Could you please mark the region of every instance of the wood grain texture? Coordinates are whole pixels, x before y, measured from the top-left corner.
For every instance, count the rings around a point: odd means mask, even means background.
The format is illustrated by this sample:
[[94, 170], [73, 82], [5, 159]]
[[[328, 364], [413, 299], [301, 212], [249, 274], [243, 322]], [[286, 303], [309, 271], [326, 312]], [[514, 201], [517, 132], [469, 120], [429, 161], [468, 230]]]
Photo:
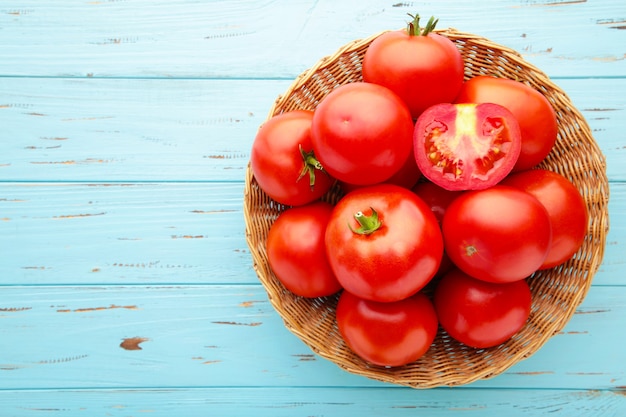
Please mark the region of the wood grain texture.
[[[4, 29], [0, 44], [0, 73], [15, 76], [129, 77], [278, 78], [293, 78], [321, 57], [332, 53], [342, 44], [380, 31], [404, 27], [408, 13], [419, 13], [427, 18], [433, 14], [440, 19], [440, 28], [452, 27], [484, 36], [518, 51], [539, 67], [549, 69], [549, 76], [619, 76], [626, 73], [625, 50], [626, 34], [620, 29], [626, 17], [626, 7], [623, 2], [611, 0], [601, 2], [544, 0], [485, 0], [477, 8], [474, 3], [448, 0], [427, 3], [371, 0], [269, 1], [177, 1], [175, 7], [163, 0], [111, 1], [81, 1], [64, 0], [47, 3], [31, 0], [3, 2], [0, 11], [0, 24]], [[609, 37], [613, 42], [596, 42]]]
[[[348, 373], [316, 355], [295, 336], [288, 332], [271, 306], [261, 285], [104, 286], [3, 287], [0, 317], [2, 336], [0, 343], [0, 389], [147, 388], [214, 387], [367, 387], [387, 385]], [[596, 343], [615, 337], [615, 329], [620, 327], [626, 311], [626, 288], [622, 286], [593, 287], [568, 325], [533, 356], [520, 362], [498, 377], [469, 384], [466, 388], [484, 388], [610, 390], [626, 385], [626, 372], [618, 364], [626, 362], [626, 352], [620, 343]]]
[[[265, 120], [274, 100], [288, 88], [292, 81], [280, 80], [243, 80], [61, 79], [0, 78], [0, 124], [4, 140], [0, 141], [0, 179], [15, 181], [151, 181], [242, 181], [252, 142], [260, 125]], [[575, 107], [583, 113], [607, 159], [609, 180], [626, 181], [626, 165], [619, 162], [626, 157], [624, 139], [626, 104], [619, 91], [626, 91], [626, 78], [588, 78], [582, 79], [559, 79], [555, 81], [568, 95]]]
[[[295, 0], [179, 0], [57, 0], [53, 2], [7, 0], [0, 3], [0, 417], [51, 416], [329, 416], [545, 416], [550, 415], [616, 417], [626, 415], [626, 376], [623, 323], [626, 317], [626, 100], [626, 3], [615, 0], [489, 0], [479, 3], [445, 0], [434, 2]], [[610, 189], [610, 227], [604, 259], [588, 295], [567, 326], [534, 355], [499, 376], [463, 387], [417, 391], [385, 384], [352, 375], [316, 355], [285, 328], [254, 273], [245, 240], [242, 207], [243, 177], [254, 135], [275, 100], [300, 73], [347, 42], [404, 25], [410, 12], [440, 17], [439, 25], [477, 34], [514, 49], [553, 78], [583, 114], [606, 157]]]
[[89, 390], [29, 391], [0, 391], [0, 404], [9, 416], [37, 417], [43, 415], [53, 417], [64, 417], [74, 415], [114, 415], [135, 416], [144, 415], [169, 417], [183, 413], [187, 417], [206, 417], [209, 409], [212, 415], [227, 417], [235, 416], [270, 415], [274, 417], [344, 416], [355, 417], [367, 415], [397, 417], [412, 417], [419, 415], [438, 417], [452, 416], [469, 417], [483, 417], [491, 413], [513, 417], [538, 417], [555, 415], [613, 417], [622, 416], [626, 411], [623, 390], [609, 391], [584, 391], [579, 390], [435, 389], [428, 392], [416, 392], [409, 389], [384, 387], [354, 388], [347, 387], [331, 388], [266, 387], [256, 388], [246, 387], [235, 389], [226, 387], [210, 388], [201, 387], [196, 389], [175, 389]]
[[[4, 248], [0, 254], [0, 285], [122, 284], [222, 284], [226, 283], [258, 284], [244, 234], [245, 227], [242, 207], [243, 183], [185, 182], [169, 183], [28, 183], [0, 184], [0, 247]], [[626, 266], [626, 188], [626, 183], [612, 182], [609, 205], [610, 227], [603, 261], [592, 285], [625, 285], [626, 281], [622, 272]]]

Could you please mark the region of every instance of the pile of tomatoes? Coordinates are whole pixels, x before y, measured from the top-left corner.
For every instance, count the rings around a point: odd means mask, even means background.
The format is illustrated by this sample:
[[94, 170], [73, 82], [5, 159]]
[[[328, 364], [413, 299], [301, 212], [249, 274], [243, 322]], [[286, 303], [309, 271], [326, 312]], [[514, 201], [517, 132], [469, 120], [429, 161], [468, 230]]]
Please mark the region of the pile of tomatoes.
[[[325, 96], [314, 111], [296, 110], [274, 116], [260, 127], [252, 147], [250, 166], [259, 186], [270, 197], [286, 207], [269, 229], [266, 250], [271, 269], [288, 290], [301, 297], [323, 297], [339, 293], [336, 315], [338, 328], [348, 347], [371, 364], [393, 367], [413, 362], [428, 351], [440, 327], [460, 343], [480, 349], [499, 345], [518, 333], [530, 316], [532, 297], [528, 281], [534, 272], [558, 266], [573, 256], [584, 240], [589, 216], [582, 196], [570, 181], [558, 173], [535, 167], [551, 152], [557, 137], [557, 118], [549, 101], [538, 91], [519, 81], [483, 75], [464, 81], [464, 61], [453, 41], [433, 31], [437, 21], [432, 19], [422, 29], [416, 16], [404, 30], [385, 32], [371, 43], [362, 60], [363, 81], [341, 85]], [[322, 199], [337, 182], [345, 192], [334, 206]]]

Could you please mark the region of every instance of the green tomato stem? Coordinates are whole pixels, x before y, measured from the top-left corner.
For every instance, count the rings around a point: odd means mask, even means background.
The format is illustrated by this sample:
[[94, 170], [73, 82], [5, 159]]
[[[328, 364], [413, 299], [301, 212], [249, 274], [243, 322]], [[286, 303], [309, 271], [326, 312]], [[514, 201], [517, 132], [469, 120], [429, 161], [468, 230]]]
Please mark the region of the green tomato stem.
[[299, 146], [300, 153], [303, 159], [303, 167], [301, 171], [299, 176], [296, 181], [300, 181], [302, 178], [308, 174], [309, 178], [309, 184], [312, 191], [314, 189], [316, 172], [317, 170], [326, 174], [326, 172], [321, 164], [314, 155], [314, 151], [312, 149], [309, 153], [303, 149], [301, 145]]
[[414, 15], [408, 14], [413, 20], [408, 23], [407, 27], [407, 31], [410, 36], [426, 36], [432, 32], [433, 32], [438, 22], [438, 19], [435, 19], [432, 15], [428, 22], [424, 28], [420, 28], [419, 24], [420, 18], [419, 14]]
[[354, 214], [354, 219], [359, 223], [360, 227], [355, 230], [349, 223], [348, 225], [351, 231], [357, 234], [364, 235], [368, 235], [376, 231], [382, 226], [382, 222], [379, 218], [379, 216], [375, 209], [370, 207], [372, 213], [369, 217], [360, 211]]

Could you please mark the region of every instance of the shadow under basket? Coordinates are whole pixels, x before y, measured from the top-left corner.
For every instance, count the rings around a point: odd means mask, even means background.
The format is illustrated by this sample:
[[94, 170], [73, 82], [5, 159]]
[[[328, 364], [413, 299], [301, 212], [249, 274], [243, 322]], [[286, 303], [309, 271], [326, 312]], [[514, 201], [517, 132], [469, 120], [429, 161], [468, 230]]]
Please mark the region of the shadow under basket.
[[[521, 81], [544, 94], [555, 109], [559, 127], [557, 141], [552, 151], [539, 167], [558, 172], [572, 181], [580, 191], [587, 205], [589, 216], [587, 235], [579, 251], [567, 262], [555, 268], [538, 272], [528, 278], [533, 296], [532, 308], [528, 322], [513, 338], [498, 346], [486, 349], [474, 349], [457, 342], [440, 329], [430, 350], [416, 362], [393, 368], [370, 365], [348, 349], [336, 326], [335, 312], [338, 295], [322, 298], [308, 299], [294, 295], [279, 282], [269, 266], [266, 250], [266, 240], [270, 226], [280, 213], [289, 208], [270, 199], [259, 187], [248, 164], [245, 181], [244, 212], [247, 239], [256, 272], [269, 297], [271, 304], [284, 321], [286, 327], [319, 355], [351, 373], [394, 384], [416, 388], [461, 385], [500, 374], [516, 363], [536, 352], [551, 337], [562, 330], [586, 295], [603, 257], [608, 229], [608, 209], [609, 191], [605, 159], [593, 138], [589, 126], [564, 92], [541, 71], [523, 60], [519, 53], [478, 36], [451, 29], [435, 31], [455, 42], [464, 60], [466, 79], [483, 74]], [[346, 44], [333, 55], [321, 59], [311, 68], [296, 78], [286, 92], [277, 98], [267, 118], [296, 109], [314, 110], [320, 101], [335, 88], [346, 83], [362, 81], [361, 70], [362, 59], [369, 45], [381, 33]], [[341, 197], [339, 188], [335, 187], [323, 198], [333, 204]]]

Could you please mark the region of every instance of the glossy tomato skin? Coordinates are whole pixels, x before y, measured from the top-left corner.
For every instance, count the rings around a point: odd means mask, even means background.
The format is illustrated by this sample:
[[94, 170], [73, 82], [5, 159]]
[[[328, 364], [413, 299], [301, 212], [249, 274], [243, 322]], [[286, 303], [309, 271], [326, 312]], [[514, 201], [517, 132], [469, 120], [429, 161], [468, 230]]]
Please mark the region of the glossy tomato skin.
[[[421, 173], [413, 156], [412, 150], [407, 159], [401, 168], [388, 179], [383, 182], [385, 184], [394, 184], [410, 189], [421, 179]], [[356, 185], [343, 182], [339, 182], [344, 193], [344, 194], [356, 189], [367, 186], [373, 185], [374, 184], [366, 185]]]
[[453, 191], [447, 190], [431, 182], [426, 181], [422, 181], [412, 187], [412, 191], [418, 195], [430, 208], [440, 224], [443, 220], [444, 215], [447, 209], [452, 202], [464, 192], [462, 191]]
[[443, 329], [453, 338], [471, 347], [478, 348], [486, 348], [498, 345], [508, 340], [524, 326], [530, 314], [532, 301], [532, 295], [526, 280], [521, 280], [509, 283], [490, 283], [476, 279], [457, 269], [453, 269], [441, 278], [435, 290], [433, 300], [439, 321]]
[[347, 345], [364, 360], [376, 365], [393, 367], [400, 366], [413, 362], [418, 359], [426, 353], [434, 340], [438, 329], [438, 322], [435, 310], [430, 299], [420, 292], [408, 298], [395, 302], [383, 303], [365, 300], [344, 290], [339, 299], [336, 311], [336, 317], [339, 330]]
[[[359, 188], [345, 195], [335, 206], [327, 228], [325, 237], [328, 259], [337, 278], [344, 288], [361, 298], [382, 302], [396, 301], [414, 294], [426, 285], [436, 273], [442, 258], [443, 246], [441, 231], [434, 215], [426, 204], [410, 190], [390, 184]], [[378, 229], [368, 234], [360, 234], [356, 232], [360, 226], [355, 217], [361, 213], [365, 216], [371, 216], [375, 210], [381, 223]]]
[[305, 297], [319, 297], [331, 295], [339, 291], [341, 287], [334, 274], [327, 259], [324, 237], [326, 228], [332, 212], [332, 205], [320, 201], [303, 206], [291, 208], [282, 212], [269, 229], [266, 246], [269, 263], [276, 276], [286, 288], [295, 294]]
[[520, 155], [513, 171], [521, 171], [529, 169], [542, 162], [554, 146], [557, 137], [558, 127], [556, 114], [548, 99], [538, 91], [523, 83], [515, 80], [485, 76], [477, 76], [466, 81], [461, 88], [455, 102], [460, 103], [494, 103], [502, 105], [511, 111], [519, 123], [522, 137], [522, 146]]
[[314, 112], [302, 110], [296, 110], [272, 117], [261, 126], [253, 142], [250, 159], [251, 169], [260, 187], [269, 197], [282, 204], [293, 206], [303, 205], [318, 199], [328, 191], [335, 181], [329, 175], [320, 170], [315, 170], [314, 186], [311, 187], [308, 174], [301, 176], [305, 163], [299, 147], [308, 152], [313, 152], [311, 137], [311, 126]]
[[533, 196], [526, 192], [510, 186], [497, 185], [485, 190], [468, 191], [452, 202], [445, 213], [442, 226], [446, 253], [457, 267], [475, 278], [490, 282], [501, 283], [517, 281], [526, 278], [540, 268], [547, 256], [551, 244], [552, 234], [549, 214], [543, 205]]
[[518, 159], [521, 148], [521, 139], [519, 125], [513, 115], [505, 108], [496, 104], [487, 103], [477, 104], [459, 104], [442, 103], [429, 107], [417, 120], [414, 131], [414, 153], [417, 164], [424, 176], [434, 183], [448, 190], [470, 190], [485, 189], [498, 183], [510, 173]]
[[552, 241], [550, 250], [545, 260], [539, 269], [548, 269], [561, 264], [571, 258], [583, 243], [587, 231], [588, 221], [588, 212], [584, 199], [578, 190], [570, 180], [558, 173], [543, 169], [534, 169], [513, 174], [505, 179], [501, 184], [512, 186], [524, 190], [537, 198], [546, 208], [550, 217], [552, 228]]
[[[429, 181], [421, 181], [412, 188], [412, 191], [422, 199], [430, 208], [440, 225], [441, 226], [445, 212], [450, 204], [464, 192], [462, 191], [453, 191], [447, 190]], [[454, 267], [454, 265], [444, 250], [441, 263], [436, 276], [437, 277], [441, 276]]]
[[356, 185], [369, 185], [384, 182], [401, 169], [411, 152], [413, 123], [408, 109], [399, 97], [389, 89], [379, 85], [361, 82], [356, 82], [343, 85], [330, 92], [319, 104], [315, 110], [312, 124], [311, 137], [316, 156], [331, 176], [343, 182]]
[[432, 32], [425, 36], [410, 35], [407, 29], [383, 33], [371, 43], [364, 56], [362, 69], [364, 81], [380, 84], [387, 87], [399, 95], [408, 106], [414, 119], [418, 117], [426, 108], [439, 103], [452, 102], [460, 90], [464, 77], [464, 66], [462, 57], [458, 49], [450, 39]]

